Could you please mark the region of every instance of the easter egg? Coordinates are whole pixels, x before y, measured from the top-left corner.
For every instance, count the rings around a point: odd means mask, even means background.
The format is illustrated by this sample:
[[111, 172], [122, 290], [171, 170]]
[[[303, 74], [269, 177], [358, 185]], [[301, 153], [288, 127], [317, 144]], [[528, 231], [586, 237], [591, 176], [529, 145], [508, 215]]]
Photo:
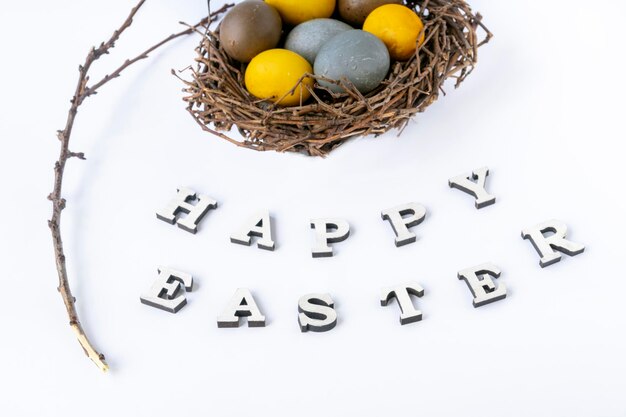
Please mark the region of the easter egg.
[[322, 19], [316, 19], [305, 22], [295, 27], [288, 36], [285, 43], [285, 48], [299, 54], [312, 64], [314, 64], [316, 56], [323, 45], [336, 35], [342, 32], [354, 29], [347, 24], [337, 20], [324, 18]]
[[[387, 49], [383, 42], [375, 36], [361, 30], [350, 30], [338, 34], [325, 44], [320, 50], [315, 61], [314, 70], [315, 75], [321, 76], [338, 81], [345, 78], [354, 84], [358, 91], [365, 94], [378, 87], [389, 71], [390, 63], [390, 57]], [[320, 79], [319, 84], [335, 92], [343, 92], [343, 87]]]
[[386, 4], [402, 4], [402, 0], [338, 0], [338, 9], [342, 19], [353, 25], [361, 27], [369, 14], [374, 10], [379, 7]]
[[[304, 75], [313, 72], [312, 68], [308, 61], [294, 52], [284, 49], [272, 49], [263, 52], [252, 59], [245, 72], [245, 85], [248, 91], [257, 98], [270, 100], [282, 106], [293, 106], [305, 102], [310, 96], [310, 92], [306, 87], [313, 88], [314, 80], [308, 76], [298, 83]], [[293, 89], [294, 91], [287, 95]]]
[[393, 59], [402, 61], [414, 56], [417, 46], [422, 44], [425, 38], [423, 32], [424, 24], [414, 11], [405, 6], [401, 5], [389, 4], [377, 8], [368, 16], [363, 26], [363, 30], [373, 34], [382, 40], [389, 50], [390, 54]]
[[229, 57], [244, 63], [249, 62], [253, 57], [266, 50], [275, 48], [280, 40], [282, 28], [281, 18], [277, 10], [260, 0], [248, 0], [234, 6], [224, 18], [220, 26], [220, 41], [223, 48]]
[[296, 25], [317, 18], [328, 18], [333, 14], [337, 0], [266, 0], [266, 3], [276, 8], [284, 21], [292, 25]]

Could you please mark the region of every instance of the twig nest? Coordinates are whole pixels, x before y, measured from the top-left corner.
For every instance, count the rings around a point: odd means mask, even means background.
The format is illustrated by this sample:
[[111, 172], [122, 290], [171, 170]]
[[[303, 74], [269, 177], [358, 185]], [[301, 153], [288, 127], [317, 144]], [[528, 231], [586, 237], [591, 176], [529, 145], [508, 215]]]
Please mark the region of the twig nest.
[[[324, 43], [315, 57], [307, 56], [310, 62], [293, 52], [287, 50], [301, 59], [300, 64], [293, 62], [282, 67], [274, 60], [266, 67], [254, 65], [254, 59], [249, 65], [230, 57], [221, 38], [222, 26], [209, 30], [198, 48], [197, 68], [192, 69], [192, 80], [184, 80], [188, 110], [204, 130], [240, 146], [258, 150], [291, 151], [316, 156], [323, 156], [350, 138], [367, 135], [379, 135], [395, 128], [402, 130], [411, 118], [437, 100], [446, 80], [452, 78], [458, 87], [472, 71], [477, 61], [478, 48], [489, 41], [492, 35], [464, 0], [405, 0], [402, 7], [413, 15], [407, 19], [400, 18], [389, 29], [393, 30], [402, 25], [409, 25], [409, 34], [385, 39], [384, 22], [369, 27], [378, 46], [369, 48], [370, 52], [382, 48], [394, 52], [394, 42], [411, 52], [375, 65], [355, 65], [349, 58], [363, 56], [356, 52], [359, 44], [355, 39], [342, 44], [346, 54], [336, 54], [334, 62], [331, 53], [325, 50], [339, 37], [366, 33], [360, 30], [343, 31]], [[332, 11], [316, 9], [326, 4], [326, 0], [304, 1], [273, 0], [266, 2], [276, 6], [284, 22], [329, 17]], [[373, 73], [352, 77], [341, 71], [341, 67], [355, 71]], [[227, 133], [237, 128], [243, 139], [235, 139]], [[365, 76], [371, 76], [375, 82], [364, 82]], [[273, 49], [256, 56], [274, 53]], [[300, 10], [292, 9], [301, 4]]]

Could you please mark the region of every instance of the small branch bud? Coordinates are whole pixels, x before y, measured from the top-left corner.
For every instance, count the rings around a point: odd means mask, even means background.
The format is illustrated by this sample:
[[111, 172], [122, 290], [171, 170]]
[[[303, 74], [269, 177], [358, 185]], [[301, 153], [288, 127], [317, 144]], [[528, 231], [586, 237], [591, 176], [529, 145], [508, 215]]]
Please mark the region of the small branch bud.
[[82, 160], [86, 160], [85, 155], [83, 152], [69, 152], [69, 158], [77, 158]]

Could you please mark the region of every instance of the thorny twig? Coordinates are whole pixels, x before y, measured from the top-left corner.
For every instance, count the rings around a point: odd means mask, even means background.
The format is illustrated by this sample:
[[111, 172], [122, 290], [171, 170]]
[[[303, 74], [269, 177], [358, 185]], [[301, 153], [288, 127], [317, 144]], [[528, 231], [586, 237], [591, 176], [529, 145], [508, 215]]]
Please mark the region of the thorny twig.
[[83, 64], [79, 66], [79, 76], [77, 84], [71, 103], [64, 129], [57, 132], [57, 137], [61, 143], [60, 154], [54, 168], [54, 187], [52, 192], [48, 197], [53, 207], [52, 216], [48, 223], [52, 236], [59, 283], [58, 290], [61, 294], [69, 317], [70, 324], [87, 356], [103, 371], [107, 371], [108, 367], [104, 356], [95, 349], [87, 337], [81, 324], [75, 306], [76, 300], [72, 294], [67, 275], [66, 260], [60, 228], [62, 212], [66, 205], [66, 201], [62, 196], [63, 179], [67, 161], [72, 158], [85, 159], [85, 155], [81, 152], [73, 152], [69, 150], [69, 144], [76, 116], [79, 108], [86, 98], [96, 94], [103, 85], [120, 76], [125, 69], [138, 61], [148, 58], [149, 54], [158, 48], [175, 39], [195, 32], [198, 27], [207, 26], [217, 18], [226, 8], [221, 9], [211, 14], [197, 24], [177, 33], [171, 35], [146, 50], [134, 58], [128, 59], [116, 69], [96, 83], [89, 85], [89, 71], [93, 63], [106, 54], [113, 48], [123, 32], [131, 26], [135, 16], [146, 0], [139, 0], [126, 19], [107, 41], [90, 50]]

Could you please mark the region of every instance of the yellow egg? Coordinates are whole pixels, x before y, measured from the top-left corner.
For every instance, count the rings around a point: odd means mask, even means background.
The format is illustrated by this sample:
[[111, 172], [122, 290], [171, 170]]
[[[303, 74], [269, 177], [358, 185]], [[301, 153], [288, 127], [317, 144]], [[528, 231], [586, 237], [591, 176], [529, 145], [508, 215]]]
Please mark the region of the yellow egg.
[[[294, 52], [283, 49], [273, 49], [262, 52], [251, 60], [245, 72], [245, 84], [248, 91], [253, 95], [261, 99], [268, 99], [282, 106], [294, 106], [305, 102], [311, 95], [306, 86], [312, 89], [314, 84], [313, 78], [307, 77], [302, 80], [303, 75], [313, 73], [313, 69], [306, 59]], [[285, 95], [293, 89], [291, 94]], [[296, 84], [301, 80], [300, 84]]]
[[292, 25], [297, 25], [306, 21], [318, 18], [328, 18], [333, 14], [337, 0], [264, 0], [269, 4], [276, 8], [284, 21]]
[[424, 41], [425, 37], [423, 33], [424, 24], [414, 11], [403, 5], [392, 4], [388, 4], [377, 8], [367, 17], [363, 27], [364, 31], [372, 33], [383, 41], [387, 47], [393, 59], [402, 61], [408, 59], [414, 55], [416, 50], [416, 46], [421, 45]]

